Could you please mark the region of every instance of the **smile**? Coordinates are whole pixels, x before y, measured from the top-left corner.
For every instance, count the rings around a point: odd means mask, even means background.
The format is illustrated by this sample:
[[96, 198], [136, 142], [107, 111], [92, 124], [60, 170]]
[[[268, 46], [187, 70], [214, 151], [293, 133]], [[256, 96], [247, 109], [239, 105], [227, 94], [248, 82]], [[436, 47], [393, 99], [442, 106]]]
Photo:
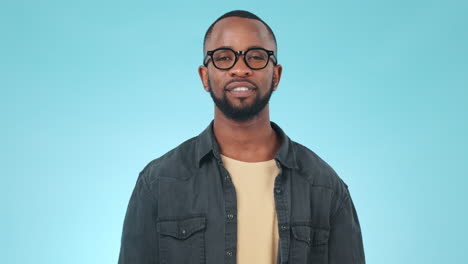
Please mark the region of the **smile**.
[[254, 93], [254, 89], [253, 88], [245, 87], [234, 87], [236, 88], [229, 89], [228, 92], [235, 97], [239, 98], [243, 98], [248, 97]]
[[243, 91], [253, 90], [247, 87], [237, 87], [231, 90], [232, 91], [236, 92]]

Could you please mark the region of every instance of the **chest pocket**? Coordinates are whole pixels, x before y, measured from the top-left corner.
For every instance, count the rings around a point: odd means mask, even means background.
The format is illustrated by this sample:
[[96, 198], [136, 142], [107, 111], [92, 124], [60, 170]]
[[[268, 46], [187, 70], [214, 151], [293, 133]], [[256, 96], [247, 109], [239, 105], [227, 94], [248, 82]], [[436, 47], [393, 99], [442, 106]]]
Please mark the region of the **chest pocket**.
[[328, 250], [329, 230], [316, 228], [304, 225], [298, 225], [294, 226], [291, 226], [291, 233], [292, 237], [291, 242], [291, 264], [302, 263], [311, 263], [324, 264], [328, 263]]
[[205, 263], [205, 242], [204, 231], [206, 227], [206, 218], [203, 216], [198, 216], [196, 217], [192, 217], [174, 220], [161, 220], [157, 222], [157, 230], [159, 234], [159, 258], [162, 263], [170, 264], [199, 263]]

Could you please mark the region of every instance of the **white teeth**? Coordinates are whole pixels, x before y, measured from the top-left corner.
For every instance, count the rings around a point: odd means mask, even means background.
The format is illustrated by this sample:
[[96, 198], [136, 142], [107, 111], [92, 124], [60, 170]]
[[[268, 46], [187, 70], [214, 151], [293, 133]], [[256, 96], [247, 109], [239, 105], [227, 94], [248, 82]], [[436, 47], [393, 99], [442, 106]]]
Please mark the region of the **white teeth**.
[[234, 91], [247, 91], [250, 89], [246, 87], [237, 87], [232, 90]]

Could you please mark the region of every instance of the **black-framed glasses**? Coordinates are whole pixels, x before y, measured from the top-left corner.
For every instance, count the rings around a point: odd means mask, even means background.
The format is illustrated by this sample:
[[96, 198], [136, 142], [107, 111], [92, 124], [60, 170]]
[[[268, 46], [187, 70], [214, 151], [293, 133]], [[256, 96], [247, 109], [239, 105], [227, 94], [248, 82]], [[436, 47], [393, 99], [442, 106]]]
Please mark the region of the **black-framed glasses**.
[[240, 55], [244, 55], [244, 61], [246, 65], [250, 68], [254, 70], [259, 70], [264, 68], [268, 65], [271, 55], [274, 59], [273, 62], [275, 66], [277, 64], [277, 60], [276, 56], [273, 51], [262, 48], [251, 48], [245, 51], [235, 51], [229, 48], [219, 48], [214, 50], [208, 51], [204, 59], [204, 66], [207, 66], [210, 58], [216, 68], [222, 70], [227, 70], [232, 68], [237, 62]]

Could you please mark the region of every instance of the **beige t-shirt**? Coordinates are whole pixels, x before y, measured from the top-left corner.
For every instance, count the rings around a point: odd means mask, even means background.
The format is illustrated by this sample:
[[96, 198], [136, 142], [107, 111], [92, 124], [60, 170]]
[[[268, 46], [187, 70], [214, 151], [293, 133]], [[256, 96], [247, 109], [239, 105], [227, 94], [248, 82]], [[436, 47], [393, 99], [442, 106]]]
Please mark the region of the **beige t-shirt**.
[[269, 264], [276, 263], [278, 246], [278, 226], [274, 200], [274, 180], [280, 171], [276, 164], [275, 160], [260, 162], [245, 162], [232, 159], [225, 156], [221, 155], [223, 162], [231, 177], [236, 190], [237, 200], [237, 226], [238, 230], [237, 253], [237, 263], [242, 264], [250, 263], [261, 264]]

